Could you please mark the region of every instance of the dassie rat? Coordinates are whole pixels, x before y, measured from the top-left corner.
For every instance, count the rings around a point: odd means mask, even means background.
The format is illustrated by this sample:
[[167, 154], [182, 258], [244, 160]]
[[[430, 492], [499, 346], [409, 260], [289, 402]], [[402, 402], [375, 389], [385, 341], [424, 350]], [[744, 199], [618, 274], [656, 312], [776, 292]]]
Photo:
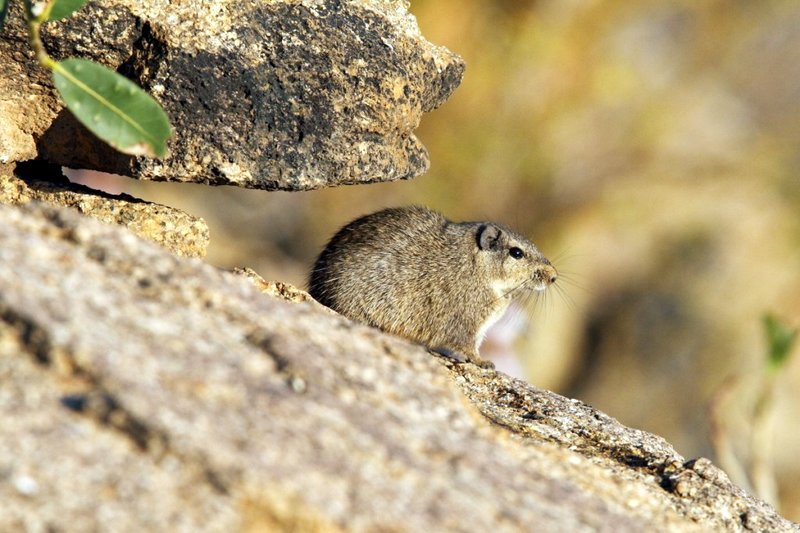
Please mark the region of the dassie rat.
[[350, 318], [421, 343], [434, 350], [460, 360], [467, 359], [482, 366], [493, 366], [479, 357], [478, 349], [486, 331], [503, 313], [514, 296], [530, 291], [542, 291], [557, 280], [557, 271], [530, 241], [504, 226], [488, 222], [455, 223], [424, 207], [415, 206], [388, 209], [365, 216], [346, 225], [332, 238], [318, 258], [310, 275], [309, 292], [317, 301]]

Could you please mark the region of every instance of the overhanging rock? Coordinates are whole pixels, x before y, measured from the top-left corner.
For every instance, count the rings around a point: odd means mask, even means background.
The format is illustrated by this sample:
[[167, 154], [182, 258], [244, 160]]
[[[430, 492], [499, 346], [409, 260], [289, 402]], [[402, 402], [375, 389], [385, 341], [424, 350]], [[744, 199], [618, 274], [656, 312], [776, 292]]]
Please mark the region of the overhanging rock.
[[8, 163], [41, 156], [58, 165], [112, 172], [144, 179], [195, 182], [265, 189], [306, 190], [327, 186], [412, 178], [428, 168], [427, 152], [413, 133], [423, 113], [442, 104], [460, 82], [464, 67], [460, 57], [423, 39], [405, 0], [208, 1], [201, 4], [159, 1], [95, 0], [67, 20], [47, 25], [43, 41], [53, 57], [79, 56], [99, 61], [133, 78], [162, 103], [175, 129], [168, 158], [160, 161], [122, 156], [98, 141], [61, 107], [45, 71], [37, 65], [27, 47], [20, 3], [14, 1], [6, 27], [0, 35], [0, 111], [3, 135], [0, 157]]

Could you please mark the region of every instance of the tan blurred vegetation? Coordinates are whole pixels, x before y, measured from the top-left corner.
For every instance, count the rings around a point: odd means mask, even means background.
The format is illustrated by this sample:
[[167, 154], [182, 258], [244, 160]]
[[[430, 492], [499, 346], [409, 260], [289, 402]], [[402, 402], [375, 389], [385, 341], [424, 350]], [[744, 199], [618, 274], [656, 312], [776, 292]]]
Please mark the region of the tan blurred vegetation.
[[[292, 194], [164, 184], [129, 184], [132, 193], [182, 208], [206, 218], [213, 230], [209, 262], [225, 267], [250, 266], [265, 277], [304, 285], [306, 272], [325, 240], [344, 222], [381, 207], [417, 202], [439, 209], [454, 219], [498, 219], [528, 234], [569, 278], [561, 281], [568, 298], [554, 293], [535, 311], [516, 346], [529, 381], [589, 402], [629, 425], [662, 434], [686, 456], [713, 456], [709, 438], [708, 403], [720, 384], [733, 373], [757, 378], [766, 349], [760, 318], [769, 310], [795, 326], [800, 324], [800, 6], [796, 1], [542, 1], [414, 0], [411, 6], [426, 37], [462, 55], [468, 64], [464, 82], [446, 105], [425, 117], [418, 134], [429, 149], [433, 166], [426, 176], [407, 182]], [[776, 384], [774, 450], [783, 514], [800, 521], [800, 356], [796, 355]], [[727, 409], [734, 429], [730, 445], [742, 453], [748, 430], [742, 412], [751, 402], [745, 386]]]

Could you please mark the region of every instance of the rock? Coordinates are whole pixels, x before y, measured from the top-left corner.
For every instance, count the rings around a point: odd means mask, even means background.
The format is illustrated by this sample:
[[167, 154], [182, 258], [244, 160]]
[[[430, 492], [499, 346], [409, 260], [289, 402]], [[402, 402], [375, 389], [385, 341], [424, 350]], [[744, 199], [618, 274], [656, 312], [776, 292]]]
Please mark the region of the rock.
[[775, 511], [767, 503], [751, 497], [743, 490], [731, 482], [725, 473], [704, 458], [686, 461], [662, 438], [642, 431], [625, 427], [609, 416], [577, 400], [568, 399], [553, 393], [535, 388], [517, 379], [472, 365], [458, 365], [446, 362], [465, 395], [490, 420], [514, 432], [524, 442], [550, 442], [583, 455], [622, 465], [617, 474], [635, 484], [635, 479], [643, 475], [674, 497], [672, 503], [682, 515], [705, 525], [702, 529], [735, 531], [743, 528], [758, 531], [771, 531], [783, 528], [800, 530], [788, 522], [774, 521]]
[[[138, 452], [131, 440], [104, 429], [79, 409], [80, 401], [92, 388], [79, 377], [46, 365], [35, 357], [19, 357], [35, 348], [37, 340], [45, 340], [44, 333], [28, 329], [25, 322], [4, 307], [0, 313], [0, 415], [3, 427], [0, 438], [0, 528], [4, 531], [90, 531], [223, 530], [226, 525], [236, 523], [236, 514], [225, 498], [205, 480], [203, 472], [172, 457], [160, 457]], [[46, 356], [48, 348], [40, 344], [38, 354]]]
[[436, 358], [421, 347], [326, 312], [308, 302], [292, 303], [263, 294], [250, 281], [194, 260], [177, 257], [114, 226], [104, 225], [60, 208], [31, 204], [20, 207], [0, 206], [0, 414], [4, 431], [0, 433], [0, 528], [149, 530], [160, 529], [341, 531], [346, 530], [465, 531], [580, 531], [601, 529], [619, 531], [798, 530], [767, 505], [743, 493], [706, 460], [685, 461], [661, 438], [626, 427], [589, 407], [491, 371]]
[[[289, 284], [277, 281], [267, 281], [256, 272], [249, 268], [234, 268], [233, 273], [244, 277], [250, 280], [262, 293], [277, 297], [290, 302], [310, 302], [315, 305], [316, 302], [310, 294]], [[317, 304], [317, 307], [321, 310], [332, 312], [333, 311], [321, 305]]]
[[27, 46], [20, 2], [12, 3], [6, 28], [0, 34], [0, 160], [14, 162], [41, 156], [56, 164], [74, 168], [88, 168], [146, 179], [196, 182], [266, 189], [307, 190], [325, 186], [405, 179], [422, 174], [428, 167], [427, 153], [413, 133], [423, 113], [442, 104], [459, 83], [464, 69], [461, 59], [445, 49], [428, 43], [421, 35], [406, 0], [315, 0], [270, 2], [221, 0], [205, 2], [202, 10], [190, 3], [125, 0], [98, 0], [87, 4], [69, 20], [47, 24], [43, 42], [54, 57], [82, 56], [116, 68], [150, 91], [163, 105], [175, 129], [168, 157], [162, 161], [122, 156], [98, 141], [61, 108], [46, 71], [36, 64]]
[[160, 245], [178, 255], [190, 257], [205, 257], [209, 241], [209, 230], [203, 219], [185, 213], [177, 209], [137, 199], [126, 194], [112, 195], [77, 184], [70, 183], [63, 175], [58, 167], [39, 164], [18, 165], [15, 171], [9, 166], [0, 166], [0, 203], [19, 205], [34, 201], [39, 201], [73, 208], [83, 214], [104, 222], [123, 226], [137, 235]]

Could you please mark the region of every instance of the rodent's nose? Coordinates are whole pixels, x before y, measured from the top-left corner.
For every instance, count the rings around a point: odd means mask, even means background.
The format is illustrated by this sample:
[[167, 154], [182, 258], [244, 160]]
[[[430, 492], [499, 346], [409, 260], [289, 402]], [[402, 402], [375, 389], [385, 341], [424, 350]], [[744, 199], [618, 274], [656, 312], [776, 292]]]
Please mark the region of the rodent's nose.
[[541, 279], [546, 280], [549, 284], [556, 283], [558, 276], [557, 271], [552, 266], [548, 264], [540, 270], [542, 275]]

